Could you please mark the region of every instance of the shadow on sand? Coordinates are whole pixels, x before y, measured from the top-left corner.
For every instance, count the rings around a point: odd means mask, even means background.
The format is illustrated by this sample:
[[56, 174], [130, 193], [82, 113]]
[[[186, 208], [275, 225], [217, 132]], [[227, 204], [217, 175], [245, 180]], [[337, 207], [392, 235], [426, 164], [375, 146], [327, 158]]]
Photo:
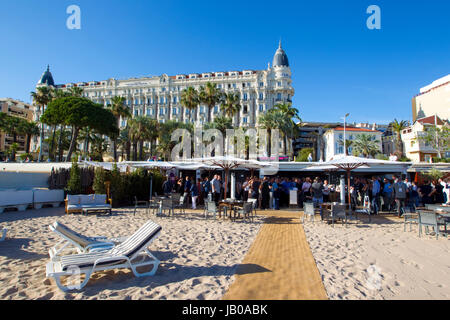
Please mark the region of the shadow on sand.
[[4, 242], [0, 242], [0, 255], [10, 259], [23, 260], [36, 260], [46, 258], [48, 258], [48, 255], [36, 253], [24, 250], [22, 249], [29, 247], [30, 243], [34, 241], [33, 239], [21, 238], [8, 238], [8, 236]]
[[[186, 266], [174, 263], [166, 263], [162, 262], [154, 276], [136, 278], [129, 269], [122, 269], [114, 271], [100, 272], [91, 276], [91, 279], [87, 285], [82, 291], [84, 296], [94, 296], [100, 293], [104, 290], [112, 290], [117, 291], [134, 287], [148, 290], [150, 295], [152, 291], [162, 286], [166, 286], [175, 283], [192, 279], [192, 285], [201, 284], [200, 280], [194, 279], [201, 277], [213, 277], [226, 276], [230, 277], [235, 274], [239, 275], [250, 274], [265, 272], [272, 272], [261, 266], [254, 264], [236, 264], [232, 266], [222, 266], [218, 265], [206, 266]], [[155, 252], [155, 256], [159, 258], [163, 257], [162, 253]]]

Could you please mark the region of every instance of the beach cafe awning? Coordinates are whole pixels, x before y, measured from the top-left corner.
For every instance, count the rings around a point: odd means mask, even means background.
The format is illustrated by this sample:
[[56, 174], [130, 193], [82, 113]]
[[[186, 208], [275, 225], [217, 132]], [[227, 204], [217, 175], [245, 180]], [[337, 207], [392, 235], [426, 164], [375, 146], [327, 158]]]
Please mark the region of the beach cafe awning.
[[[350, 190], [350, 177], [351, 171], [361, 168], [369, 168], [372, 166], [380, 166], [388, 164], [392, 164], [392, 161], [379, 160], [345, 155], [338, 155], [329, 161], [323, 162], [319, 162], [315, 163], [306, 169], [315, 170], [319, 169], [326, 170], [326, 169], [331, 170], [333, 167], [339, 170], [347, 171], [347, 190]], [[350, 206], [351, 201], [350, 196], [351, 198], [350, 192], [348, 192], [348, 202]]]
[[254, 169], [259, 169], [270, 166], [269, 164], [255, 160], [248, 160], [234, 157], [230, 156], [218, 156], [214, 157], [209, 157], [192, 159], [192, 162], [197, 163], [202, 163], [208, 166], [212, 166], [222, 168], [225, 172], [225, 176], [224, 193], [226, 198], [227, 192], [228, 178], [228, 174], [230, 170], [241, 168]]
[[[82, 165], [96, 167], [100, 167], [106, 170], [112, 171], [114, 163], [112, 162], [104, 162], [86, 161], [82, 161], [80, 164]], [[119, 163], [115, 163], [120, 172], [126, 172], [129, 168], [130, 167], [126, 164], [122, 162], [117, 162]]]

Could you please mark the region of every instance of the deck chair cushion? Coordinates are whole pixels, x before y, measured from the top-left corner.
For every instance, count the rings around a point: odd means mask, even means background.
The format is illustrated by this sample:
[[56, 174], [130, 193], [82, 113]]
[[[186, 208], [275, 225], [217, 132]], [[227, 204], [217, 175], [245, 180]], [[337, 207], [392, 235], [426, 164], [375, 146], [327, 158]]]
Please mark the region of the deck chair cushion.
[[143, 246], [151, 240], [162, 228], [162, 227], [152, 221], [148, 221], [142, 227], [126, 240], [120, 244], [106, 252], [100, 253], [92, 253], [75, 255], [65, 256], [61, 257], [61, 266], [63, 271], [72, 266], [82, 268], [93, 267], [96, 260], [100, 258], [104, 258], [108, 257], [112, 258], [117, 257], [117, 261], [110, 261], [98, 264], [99, 265], [110, 265], [121, 264], [127, 261], [120, 257], [125, 256], [132, 260], [133, 255], [144, 249]]
[[74, 231], [70, 229], [64, 225], [58, 222], [55, 222], [54, 225], [53, 225], [56, 231], [62, 234], [66, 237], [77, 243], [85, 249], [88, 245], [92, 244], [92, 240], [89, 238]]
[[111, 249], [109, 252], [115, 255], [122, 255], [131, 258], [137, 251], [141, 250], [144, 245], [159, 232], [162, 228], [161, 226], [151, 221], [146, 222], [142, 227], [126, 240], [122, 243]]

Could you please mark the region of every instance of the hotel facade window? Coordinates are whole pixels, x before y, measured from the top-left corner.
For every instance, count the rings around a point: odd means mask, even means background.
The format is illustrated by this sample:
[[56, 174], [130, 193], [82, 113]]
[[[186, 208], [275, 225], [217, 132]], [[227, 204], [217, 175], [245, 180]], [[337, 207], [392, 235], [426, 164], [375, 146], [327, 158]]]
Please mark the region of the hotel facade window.
[[[126, 97], [126, 104], [132, 112], [132, 116], [142, 115], [155, 117], [159, 120], [191, 121], [189, 117], [190, 113], [188, 109], [182, 107], [180, 100], [181, 91], [189, 87], [199, 88], [205, 86], [208, 81], [216, 85], [218, 89], [223, 90], [228, 93], [230, 91], [240, 96], [241, 114], [246, 114], [246, 117], [235, 117], [239, 122], [232, 122], [236, 126], [243, 124], [254, 127], [258, 126], [258, 114], [271, 109], [276, 104], [286, 102], [286, 96], [289, 101], [295, 93], [291, 79], [292, 75], [287, 56], [280, 43], [273, 57], [273, 63], [268, 68], [257, 70], [252, 70], [213, 72], [184, 75], [169, 76], [164, 74], [159, 76], [135, 78], [121, 80], [111, 79], [102, 81], [74, 82], [88, 84], [83, 87], [85, 96], [90, 99], [106, 106], [114, 96]], [[192, 111], [192, 121], [200, 123], [206, 116], [205, 106], [198, 106], [198, 109]], [[54, 86], [67, 91], [74, 84], [56, 85]], [[220, 113], [220, 106], [215, 106], [212, 111], [215, 116]], [[181, 112], [185, 112], [186, 117], [178, 117]], [[37, 86], [45, 85], [38, 82]], [[141, 111], [134, 108], [139, 106]], [[258, 103], [254, 103], [257, 98]]]

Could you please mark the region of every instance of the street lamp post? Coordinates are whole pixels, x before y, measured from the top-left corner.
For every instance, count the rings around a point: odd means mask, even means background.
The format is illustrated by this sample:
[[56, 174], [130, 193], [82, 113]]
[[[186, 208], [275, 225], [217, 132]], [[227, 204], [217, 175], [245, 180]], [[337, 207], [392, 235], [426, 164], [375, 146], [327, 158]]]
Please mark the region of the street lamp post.
[[349, 113], [348, 113], [343, 117], [344, 121], [344, 155], [347, 155], [346, 142], [346, 119], [349, 115]]

